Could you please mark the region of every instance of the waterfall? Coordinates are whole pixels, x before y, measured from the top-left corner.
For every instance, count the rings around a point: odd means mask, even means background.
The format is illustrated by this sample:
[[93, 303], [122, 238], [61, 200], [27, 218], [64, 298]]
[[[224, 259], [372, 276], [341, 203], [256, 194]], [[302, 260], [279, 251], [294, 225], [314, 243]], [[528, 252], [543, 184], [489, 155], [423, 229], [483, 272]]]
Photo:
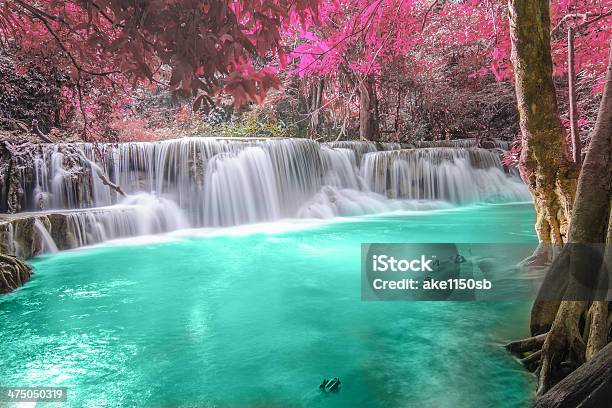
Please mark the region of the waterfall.
[[[17, 166], [13, 178], [19, 179], [19, 204], [19, 209], [60, 215], [65, 218], [65, 228], [50, 216], [46, 221], [38, 214], [34, 227], [41, 241], [39, 245], [24, 243], [25, 252], [52, 252], [57, 242], [57, 228], [64, 228], [65, 237], [61, 249], [93, 244], [110, 239], [163, 232], [190, 227], [216, 227], [277, 220], [283, 218], [322, 218], [376, 213], [400, 210], [426, 210], [473, 202], [501, 202], [530, 200], [527, 189], [517, 176], [502, 165], [498, 152], [479, 148], [443, 147], [402, 149], [400, 144], [351, 141], [323, 143], [302, 139], [237, 140], [192, 137], [152, 143], [93, 144], [85, 143], [39, 145], [31, 147], [32, 168]], [[128, 195], [124, 198], [108, 186], [109, 179]], [[8, 187], [2, 190], [2, 208], [8, 208]], [[467, 139], [454, 144], [472, 146], [475, 142]], [[14, 230], [3, 229], [11, 236]], [[16, 242], [9, 250], [22, 244]]]
[[339, 141], [323, 143], [324, 146], [334, 149], [341, 148], [348, 149], [353, 151], [357, 162], [360, 163], [364, 154], [378, 151], [397, 150], [401, 149], [401, 144], [392, 142], [378, 142], [362, 141], [353, 140], [349, 141]]
[[500, 202], [529, 200], [529, 194], [525, 185], [516, 177], [506, 173], [498, 155], [493, 152], [483, 149], [437, 148], [417, 149], [370, 153], [364, 156], [361, 171], [367, 186], [372, 191], [394, 198], [425, 200], [442, 200], [458, 204], [464, 204], [470, 202]]
[[[204, 188], [205, 180], [210, 180], [208, 172], [222, 172], [231, 163], [232, 157], [240, 162], [255, 160], [255, 150], [262, 152], [269, 163], [271, 170], [269, 182], [274, 178], [279, 195], [288, 194], [292, 197], [284, 196], [280, 214], [287, 215], [286, 206], [291, 207], [291, 203], [286, 203], [287, 199], [296, 203], [313, 194], [321, 186], [317, 176], [321, 170], [321, 160], [319, 154], [319, 145], [313, 141], [298, 139], [285, 139], [273, 141], [233, 141], [194, 137], [151, 143], [95, 144], [82, 143], [66, 145], [43, 145], [35, 152], [34, 173], [31, 181], [24, 177], [22, 182], [27, 193], [24, 198], [23, 208], [30, 210], [68, 209], [101, 207], [117, 203], [120, 197], [106, 186], [92, 167], [97, 166], [127, 193], [147, 192], [172, 199], [181, 208], [190, 210], [191, 220], [196, 224], [202, 224], [205, 212], [201, 210], [208, 200], [216, 197]], [[262, 169], [258, 167], [249, 170], [258, 171]]]
[[43, 253], [53, 253], [58, 252], [58, 248], [55, 242], [41, 221], [37, 217], [34, 221], [33, 227], [36, 232], [40, 240], [40, 251]]
[[182, 211], [170, 200], [140, 193], [127, 198], [119, 204], [103, 208], [94, 209], [90, 211], [79, 211], [66, 214], [67, 234], [71, 240], [69, 244], [72, 248], [91, 245], [113, 239], [168, 232], [189, 227], [189, 223]]
[[188, 228], [190, 225], [183, 212], [175, 203], [170, 200], [144, 193], [140, 193], [128, 197], [115, 205], [84, 210], [65, 210], [54, 212], [27, 213], [11, 217], [0, 223], [0, 251], [25, 258], [44, 253], [56, 252], [60, 249], [68, 249], [91, 245], [114, 239], [161, 233]]
[[15, 239], [14, 226], [12, 223], [8, 222], [0, 225], [0, 253], [12, 254], [15, 255], [20, 253], [19, 243]]
[[200, 205], [204, 214], [203, 222], [197, 222], [196, 225], [215, 226], [223, 226], [265, 221], [294, 216], [298, 207], [321, 188], [321, 180], [322, 164], [318, 145], [304, 140], [298, 141], [287, 139], [274, 142], [266, 142], [245, 148], [235, 153], [218, 154], [209, 160], [205, 169], [204, 192], [203, 201]]
[[208, 165], [205, 183], [208, 187], [204, 199], [204, 225], [219, 226], [242, 224], [277, 219], [281, 217], [281, 202], [272, 160], [261, 147], [250, 147], [233, 156], [220, 155], [213, 158]]
[[322, 147], [321, 152], [321, 156], [323, 164], [324, 173], [323, 184], [336, 187], [344, 188], [348, 188], [356, 190], [361, 190], [364, 185], [358, 174], [358, 167], [356, 159], [356, 155], [353, 150], [342, 148], [332, 148]]
[[510, 142], [494, 138], [490, 139], [486, 139], [480, 142], [478, 139], [472, 138], [468, 138], [464, 139], [448, 140], [424, 141], [416, 141], [411, 143], [418, 148], [441, 147], [454, 147], [467, 148], [484, 147], [478, 145], [481, 144], [486, 145], [485, 148], [496, 148], [509, 151], [511, 144]]

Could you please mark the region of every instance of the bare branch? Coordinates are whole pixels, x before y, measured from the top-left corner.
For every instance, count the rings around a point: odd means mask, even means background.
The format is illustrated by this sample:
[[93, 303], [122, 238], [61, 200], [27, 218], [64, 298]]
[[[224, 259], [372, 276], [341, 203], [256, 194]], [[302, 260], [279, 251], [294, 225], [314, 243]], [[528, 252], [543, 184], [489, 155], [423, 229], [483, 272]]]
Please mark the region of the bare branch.
[[[578, 24], [575, 29], [581, 29], [604, 18], [608, 17], [612, 15], [612, 11], [604, 13], [576, 13], [568, 14], [561, 18], [555, 27], [551, 30], [551, 34], [555, 34], [561, 27], [565, 23], [570, 20], [575, 19], [582, 19], [582, 23]], [[591, 20], [587, 20], [591, 17], [596, 17]]]

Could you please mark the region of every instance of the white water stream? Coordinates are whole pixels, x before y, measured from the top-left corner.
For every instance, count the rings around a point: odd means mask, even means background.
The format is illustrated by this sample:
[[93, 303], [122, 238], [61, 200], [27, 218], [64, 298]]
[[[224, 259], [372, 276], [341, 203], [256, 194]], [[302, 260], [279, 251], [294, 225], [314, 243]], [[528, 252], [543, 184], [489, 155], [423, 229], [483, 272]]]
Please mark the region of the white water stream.
[[[25, 192], [22, 208], [32, 211], [92, 209], [85, 211], [71, 211], [67, 216], [69, 233], [76, 246], [87, 245], [115, 238], [157, 233], [190, 227], [219, 227], [271, 221], [286, 218], [320, 218], [377, 213], [398, 210], [425, 210], [477, 202], [498, 202], [525, 201], [530, 199], [527, 189], [517, 176], [504, 169], [497, 152], [478, 148], [442, 147], [399, 150], [399, 144], [377, 144], [366, 142], [341, 142], [322, 144], [303, 139], [287, 139], [252, 141], [236, 141], [194, 137], [151, 143], [41, 145], [35, 154], [33, 177], [22, 179]], [[39, 220], [34, 227], [40, 233], [45, 253], [58, 249], [43, 224]], [[93, 166], [99, 166], [112, 182], [120, 186], [129, 195], [124, 199], [103, 183]]]

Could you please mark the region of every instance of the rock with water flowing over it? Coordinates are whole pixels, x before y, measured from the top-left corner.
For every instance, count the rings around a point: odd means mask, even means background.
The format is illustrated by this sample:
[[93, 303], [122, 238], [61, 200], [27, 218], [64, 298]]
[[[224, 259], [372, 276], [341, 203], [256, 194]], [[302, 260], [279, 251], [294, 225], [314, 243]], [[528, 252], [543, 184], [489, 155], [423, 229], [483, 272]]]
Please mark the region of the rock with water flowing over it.
[[482, 138], [484, 139], [469, 138], [465, 139], [448, 140], [426, 141], [417, 141], [413, 142], [414, 147], [420, 148], [441, 147], [449, 147], [472, 148], [480, 147], [487, 149], [495, 149], [510, 150], [511, 143], [507, 141], [494, 138]]
[[172, 201], [145, 194], [137, 194], [124, 199], [121, 204], [106, 207], [83, 210], [64, 210], [53, 212], [24, 213], [0, 218], [0, 252], [18, 256], [25, 259], [36, 255], [96, 244], [112, 239], [123, 238], [167, 232], [189, 227], [189, 225], [183, 213]]
[[467, 149], [459, 148], [441, 147], [387, 151], [365, 154], [362, 160], [361, 173], [366, 184], [371, 191], [393, 198], [423, 200], [441, 200], [456, 204], [466, 204], [476, 202], [496, 202], [525, 201], [529, 199], [527, 188], [515, 174], [507, 173], [497, 154], [488, 150], [476, 148]]

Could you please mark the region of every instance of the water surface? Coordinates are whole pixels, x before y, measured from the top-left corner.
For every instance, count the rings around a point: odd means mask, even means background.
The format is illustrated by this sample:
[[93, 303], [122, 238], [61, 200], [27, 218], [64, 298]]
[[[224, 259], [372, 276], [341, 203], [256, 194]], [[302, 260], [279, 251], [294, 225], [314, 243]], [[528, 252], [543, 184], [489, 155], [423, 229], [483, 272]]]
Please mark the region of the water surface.
[[[535, 242], [533, 207], [527, 203], [464, 207], [460, 209], [363, 217], [327, 223], [289, 222], [215, 230], [195, 230], [139, 241], [126, 241], [34, 259], [35, 275], [28, 285], [0, 299], [0, 386], [69, 386], [68, 405], [78, 407], [129, 406], [268, 407], [516, 407], [528, 405], [534, 386], [531, 376], [499, 346], [506, 340], [527, 335], [528, 303], [513, 302], [362, 302], [360, 298], [360, 243], [367, 242]], [[343, 388], [339, 394], [321, 394], [317, 388], [323, 377], [340, 376]]]

